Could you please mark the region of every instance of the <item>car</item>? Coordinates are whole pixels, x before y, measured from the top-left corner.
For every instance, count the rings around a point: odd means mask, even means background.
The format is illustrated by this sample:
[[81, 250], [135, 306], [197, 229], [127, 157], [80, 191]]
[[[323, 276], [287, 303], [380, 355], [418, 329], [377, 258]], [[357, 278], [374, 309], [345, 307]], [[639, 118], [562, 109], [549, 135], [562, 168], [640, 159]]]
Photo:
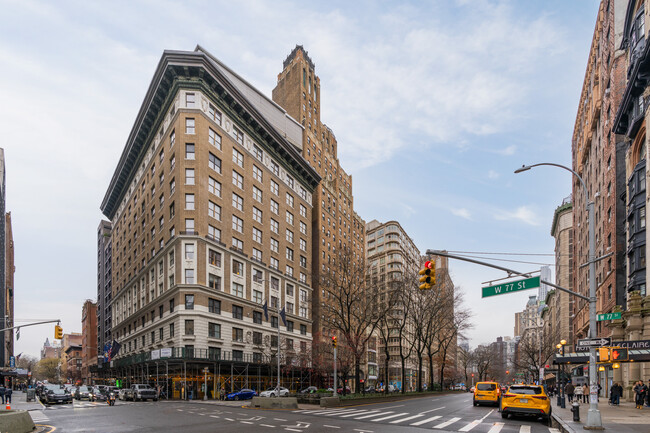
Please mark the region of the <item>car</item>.
[[90, 396], [92, 389], [91, 387], [82, 385], [76, 388], [73, 394], [74, 398], [78, 400], [86, 399], [90, 400], [91, 398]]
[[475, 386], [472, 386], [469, 390], [469, 392], [474, 393], [475, 391]]
[[315, 386], [310, 386], [300, 391], [300, 394], [309, 394], [316, 393], [318, 390], [319, 389]]
[[49, 388], [43, 393], [43, 397], [44, 403], [48, 404], [65, 403], [72, 404], [72, 398], [71, 394], [67, 392], [64, 388]]
[[[345, 394], [350, 394], [351, 392], [351, 390], [349, 386], [346, 386], [345, 389]], [[344, 392], [343, 387], [339, 387], [337, 390], [338, 395], [339, 394], [343, 394]]]
[[473, 405], [477, 406], [480, 404], [486, 403], [493, 404], [498, 406], [501, 395], [501, 388], [497, 382], [479, 382], [475, 385], [475, 389], [473, 397]]
[[284, 387], [280, 387], [279, 390], [275, 387], [272, 387], [261, 393], [260, 394], [261, 397], [288, 397], [289, 395], [289, 391], [288, 389]]
[[541, 417], [550, 427], [551, 423], [551, 403], [542, 386], [521, 384], [519, 385], [511, 385], [501, 399], [500, 408], [502, 418], [507, 419], [510, 414]]
[[375, 393], [376, 391], [375, 387], [373, 386], [369, 386], [364, 389], [365, 394], [366, 393]]
[[36, 391], [38, 396], [41, 401], [44, 401], [45, 397], [45, 394], [50, 390], [59, 390], [64, 389], [61, 385], [55, 384], [42, 384], [40, 388]]
[[124, 401], [127, 399], [127, 393], [128, 389], [122, 388], [123, 389], [119, 389], [117, 396], [118, 399]]
[[125, 397], [127, 400], [140, 401], [145, 401], [149, 399], [156, 401], [158, 400], [158, 396], [156, 390], [148, 384], [133, 384], [126, 392]]
[[236, 392], [228, 394], [226, 397], [227, 400], [235, 400], [235, 401], [251, 399], [255, 396], [257, 396], [257, 392], [253, 390], [244, 388]]
[[89, 396], [90, 397], [90, 401], [106, 401], [107, 399], [107, 391], [105, 387], [104, 388], [94, 387], [91, 392]]
[[[390, 385], [389, 383], [388, 388], [388, 392], [391, 393], [399, 391], [394, 385]], [[386, 388], [382, 387], [376, 390], [378, 391], [376, 392], [383, 393], [386, 391]]]

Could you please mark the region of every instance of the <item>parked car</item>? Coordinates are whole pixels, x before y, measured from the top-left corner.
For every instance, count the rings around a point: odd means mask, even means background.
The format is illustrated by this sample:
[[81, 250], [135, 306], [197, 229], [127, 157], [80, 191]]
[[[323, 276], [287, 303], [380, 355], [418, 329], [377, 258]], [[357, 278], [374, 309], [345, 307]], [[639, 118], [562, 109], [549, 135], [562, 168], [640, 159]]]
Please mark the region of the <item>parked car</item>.
[[364, 392], [367, 393], [375, 393], [376, 391], [375, 387], [373, 386], [369, 386], [365, 388]]
[[228, 394], [226, 397], [227, 400], [233, 400], [237, 401], [242, 400], [251, 399], [255, 396], [257, 396], [257, 392], [253, 390], [249, 389], [242, 389], [238, 391], [233, 393]]
[[300, 394], [309, 394], [316, 393], [318, 390], [319, 389], [315, 386], [310, 386], [300, 391]]
[[67, 403], [72, 404], [72, 398], [71, 394], [67, 392], [64, 388], [50, 388], [45, 391], [43, 395], [45, 395], [43, 399], [46, 404]]
[[118, 399], [124, 401], [127, 399], [127, 391], [129, 391], [129, 389], [123, 388], [121, 389], [119, 389], [117, 396]]
[[[345, 394], [350, 394], [351, 392], [351, 390], [349, 386], [346, 386], [345, 389]], [[344, 394], [343, 387], [339, 387], [337, 390], [337, 393], [340, 394]]]
[[107, 399], [107, 392], [105, 387], [100, 389], [99, 387], [94, 387], [91, 392], [90, 395], [90, 401], [106, 401]]
[[518, 415], [527, 415], [541, 417], [550, 427], [551, 423], [551, 403], [542, 386], [534, 385], [511, 385], [501, 399], [500, 408], [502, 418], [507, 419], [509, 414]]
[[279, 391], [276, 387], [272, 387], [261, 393], [260, 394], [261, 397], [288, 397], [289, 395], [289, 391], [287, 388], [281, 387], [280, 386]]
[[52, 389], [62, 389], [62, 386], [57, 384], [41, 384], [37, 386], [36, 390], [36, 394], [39, 398], [40, 400], [44, 400], [46, 391]]
[[475, 387], [475, 390], [473, 398], [473, 406], [477, 406], [483, 403], [488, 403], [496, 405], [499, 405], [499, 401], [501, 397], [501, 388], [497, 382], [478, 382]]
[[83, 385], [78, 387], [77, 387], [73, 394], [74, 398], [78, 400], [86, 399], [90, 400], [90, 394], [92, 390], [92, 388], [88, 386]]
[[147, 384], [134, 384], [127, 390], [126, 395], [126, 400], [141, 401], [145, 401], [149, 399], [156, 401], [158, 400], [157, 392], [154, 388]]
[[[388, 392], [391, 393], [399, 391], [399, 389], [394, 386], [389, 384], [388, 387]], [[378, 389], [377, 392], [383, 393], [385, 392], [385, 388], [381, 387], [383, 388]]]

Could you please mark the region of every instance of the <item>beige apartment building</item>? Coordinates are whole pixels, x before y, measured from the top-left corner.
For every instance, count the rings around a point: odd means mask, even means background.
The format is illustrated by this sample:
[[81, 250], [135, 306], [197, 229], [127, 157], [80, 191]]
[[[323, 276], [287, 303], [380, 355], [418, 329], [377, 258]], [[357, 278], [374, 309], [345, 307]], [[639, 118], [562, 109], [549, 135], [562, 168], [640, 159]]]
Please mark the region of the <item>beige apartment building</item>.
[[[573, 205], [569, 196], [556, 208], [551, 229], [551, 234], [555, 239], [555, 284], [573, 291], [573, 274], [574, 270], [573, 245]], [[567, 351], [574, 343], [572, 317], [574, 297], [564, 291], [556, 290], [551, 290], [547, 296], [546, 303], [549, 308], [553, 310], [551, 315], [553, 318], [549, 320], [551, 328], [551, 335], [558, 335], [557, 345], [563, 338], [567, 343]]]
[[[308, 366], [312, 337], [312, 199], [321, 177], [303, 158], [303, 127], [281, 108], [205, 50], [198, 46], [195, 51], [164, 51], [103, 201], [102, 210], [112, 224], [112, 316], [113, 338], [122, 346], [110, 366], [110, 375], [134, 384], [143, 381], [163, 386], [172, 398], [202, 398], [207, 390], [209, 398], [216, 398], [220, 389], [231, 390], [244, 387], [264, 388], [275, 381], [275, 358], [279, 345], [281, 365], [295, 368], [282, 382], [291, 389], [301, 386], [300, 375]], [[279, 310], [286, 312], [286, 327], [278, 314]], [[169, 368], [162, 375], [160, 364]], [[201, 385], [207, 375], [207, 389]]]
[[320, 306], [325, 300], [325, 289], [319, 286], [319, 274], [337, 271], [336, 260], [341, 251], [349, 251], [344, 256], [363, 263], [364, 257], [364, 235], [365, 223], [353, 209], [352, 178], [341, 166], [338, 157], [338, 143], [332, 130], [321, 121], [321, 90], [320, 79], [315, 73], [315, 65], [302, 46], [297, 45], [283, 63], [283, 70], [278, 76], [277, 84], [272, 93], [273, 100], [286, 110], [288, 114], [299, 121], [302, 127], [302, 155], [323, 180], [314, 192], [312, 221], [313, 233], [313, 260], [311, 266], [313, 289], [312, 307], [313, 311], [314, 339], [330, 336], [333, 332], [324, 325], [325, 318]]

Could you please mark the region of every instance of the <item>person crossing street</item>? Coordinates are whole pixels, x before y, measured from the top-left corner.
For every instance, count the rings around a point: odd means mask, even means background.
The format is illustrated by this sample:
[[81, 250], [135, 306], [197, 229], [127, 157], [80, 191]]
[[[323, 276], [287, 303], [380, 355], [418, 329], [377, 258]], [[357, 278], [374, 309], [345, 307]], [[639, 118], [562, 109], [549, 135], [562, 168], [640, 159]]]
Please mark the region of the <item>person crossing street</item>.
[[635, 394], [635, 400], [636, 408], [639, 409], [643, 409], [643, 407], [647, 391], [647, 387], [646, 386], [641, 379], [640, 379], [634, 387], [633, 390]]

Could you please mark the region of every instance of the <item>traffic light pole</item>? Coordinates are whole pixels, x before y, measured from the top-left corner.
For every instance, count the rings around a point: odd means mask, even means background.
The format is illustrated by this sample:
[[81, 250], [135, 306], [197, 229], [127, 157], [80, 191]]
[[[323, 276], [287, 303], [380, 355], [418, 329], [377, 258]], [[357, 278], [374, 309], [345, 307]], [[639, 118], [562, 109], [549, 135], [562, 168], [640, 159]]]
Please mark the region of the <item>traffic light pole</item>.
[[9, 330], [18, 329], [29, 326], [33, 326], [42, 324], [53, 323], [60, 323], [60, 320], [51, 320], [47, 321], [44, 321], [27, 324], [4, 328], [5, 329], [0, 329], [0, 333], [1, 332]]
[[334, 381], [333, 392], [333, 396], [337, 396], [337, 349], [335, 345], [334, 350]]

